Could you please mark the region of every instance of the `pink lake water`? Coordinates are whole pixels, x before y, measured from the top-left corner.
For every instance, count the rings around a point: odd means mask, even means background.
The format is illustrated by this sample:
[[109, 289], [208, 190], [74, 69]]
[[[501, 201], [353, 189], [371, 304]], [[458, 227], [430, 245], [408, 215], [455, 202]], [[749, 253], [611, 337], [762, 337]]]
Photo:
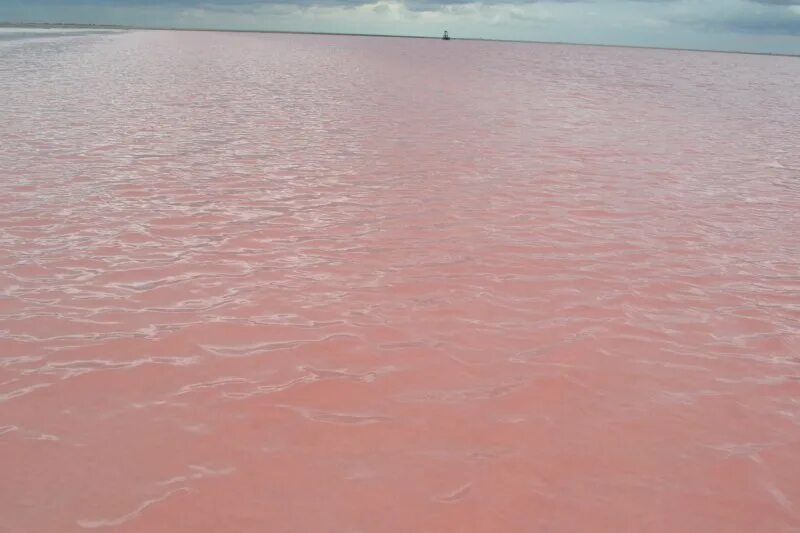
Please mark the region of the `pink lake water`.
[[141, 31], [121, 33], [18, 36], [0, 42], [0, 531], [13, 533], [106, 530], [126, 532], [791, 532], [800, 526], [800, 58], [532, 44], [350, 37]]

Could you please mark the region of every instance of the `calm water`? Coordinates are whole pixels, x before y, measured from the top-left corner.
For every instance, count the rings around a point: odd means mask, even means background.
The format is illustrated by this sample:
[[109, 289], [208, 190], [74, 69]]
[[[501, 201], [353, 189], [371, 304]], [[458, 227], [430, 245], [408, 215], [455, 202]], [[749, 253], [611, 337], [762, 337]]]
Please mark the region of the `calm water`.
[[533, 532], [790, 532], [800, 525], [800, 59], [648, 50], [403, 39], [210, 33], [132, 32], [4, 39], [0, 52], [0, 530], [17, 533], [103, 530], [142, 532]]

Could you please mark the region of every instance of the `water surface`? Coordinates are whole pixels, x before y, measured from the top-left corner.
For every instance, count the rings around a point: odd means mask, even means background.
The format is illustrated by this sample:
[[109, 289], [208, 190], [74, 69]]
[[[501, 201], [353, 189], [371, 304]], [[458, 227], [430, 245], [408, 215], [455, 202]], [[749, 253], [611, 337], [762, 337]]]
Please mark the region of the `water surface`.
[[708, 532], [797, 531], [800, 523], [800, 61], [796, 58], [572, 46], [351, 37], [139, 31], [6, 40], [0, 46], [0, 510], [4, 532], [122, 531], [474, 532]]

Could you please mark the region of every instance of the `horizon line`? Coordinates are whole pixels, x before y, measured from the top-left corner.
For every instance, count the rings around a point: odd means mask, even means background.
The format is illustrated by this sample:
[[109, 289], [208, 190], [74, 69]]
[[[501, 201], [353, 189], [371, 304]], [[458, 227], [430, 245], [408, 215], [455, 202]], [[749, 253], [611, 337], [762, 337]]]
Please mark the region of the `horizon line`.
[[[0, 21], [0, 27], [15, 27], [19, 28], [30, 27], [65, 27], [157, 31], [188, 31], [238, 33], [286, 34], [295, 35], [313, 35], [402, 38], [442, 40], [444, 38], [426, 35], [332, 32], [324, 31], [280, 30], [215, 28], [203, 27], [142, 26], [96, 23], [44, 22], [20, 22]], [[511, 43], [577, 46], [590, 46], [616, 48], [713, 53], [753, 55], [788, 57], [800, 58], [800, 53], [764, 52], [745, 51], [730, 49], [709, 49], [653, 46], [624, 44], [588, 43], [561, 41], [549, 41], [472, 37], [450, 37], [450, 41], [477, 41]]]

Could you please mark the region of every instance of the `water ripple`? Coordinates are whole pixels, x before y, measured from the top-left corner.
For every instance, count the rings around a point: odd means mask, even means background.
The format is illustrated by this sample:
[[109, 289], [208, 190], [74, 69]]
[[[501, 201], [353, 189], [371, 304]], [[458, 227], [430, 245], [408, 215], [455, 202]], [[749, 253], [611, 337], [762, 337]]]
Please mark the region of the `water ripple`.
[[800, 62], [795, 58], [475, 41], [169, 31], [86, 32], [0, 39], [0, 256], [0, 514], [8, 531], [70, 531], [78, 527], [161, 532], [216, 530], [557, 531], [800, 531], [800, 399], [800, 86]]

